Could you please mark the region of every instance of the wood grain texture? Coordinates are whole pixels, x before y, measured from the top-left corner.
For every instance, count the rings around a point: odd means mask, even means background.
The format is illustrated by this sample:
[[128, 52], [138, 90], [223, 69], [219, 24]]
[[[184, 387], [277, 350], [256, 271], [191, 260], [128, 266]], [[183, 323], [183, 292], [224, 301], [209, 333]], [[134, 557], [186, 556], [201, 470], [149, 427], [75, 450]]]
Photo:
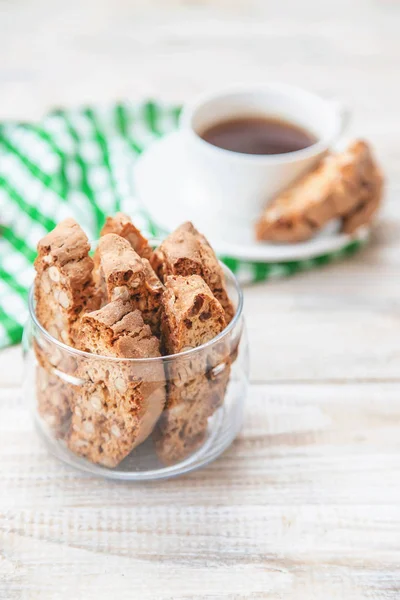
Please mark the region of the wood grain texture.
[[[87, 477], [59, 464], [38, 444], [23, 400], [15, 393], [1, 392], [2, 411], [7, 411], [8, 419], [1, 424], [2, 458], [0, 473], [3, 490], [0, 496], [0, 523], [2, 555], [0, 586], [5, 598], [54, 597], [92, 597], [108, 598], [116, 587], [127, 600], [134, 586], [141, 598], [327, 598], [351, 598], [380, 597], [397, 598], [399, 569], [400, 503], [398, 444], [400, 409], [397, 384], [298, 385], [283, 384], [253, 386], [248, 403], [247, 420], [241, 436], [224, 456], [206, 469], [174, 481], [142, 485], [123, 485]], [[377, 595], [384, 584], [386, 596], [369, 596], [375, 587]]]
[[230, 450], [208, 468], [173, 481], [134, 485], [106, 482], [76, 472], [53, 459], [35, 436], [26, 402], [18, 389], [23, 372], [20, 347], [0, 353], [0, 600], [182, 599], [203, 598], [307, 600], [365, 599], [396, 600], [400, 597], [400, 299], [400, 213], [397, 196], [400, 191], [400, 81], [399, 4], [389, 0], [324, 3], [313, 0], [135, 0], [19, 1], [0, 5], [0, 118], [37, 118], [51, 106], [151, 95], [182, 101], [203, 90], [234, 82], [285, 80], [342, 100], [354, 110], [350, 132], [372, 140], [390, 181], [387, 206], [370, 246], [351, 259], [288, 279], [246, 288], [245, 301], [251, 351], [252, 384], [243, 432]]

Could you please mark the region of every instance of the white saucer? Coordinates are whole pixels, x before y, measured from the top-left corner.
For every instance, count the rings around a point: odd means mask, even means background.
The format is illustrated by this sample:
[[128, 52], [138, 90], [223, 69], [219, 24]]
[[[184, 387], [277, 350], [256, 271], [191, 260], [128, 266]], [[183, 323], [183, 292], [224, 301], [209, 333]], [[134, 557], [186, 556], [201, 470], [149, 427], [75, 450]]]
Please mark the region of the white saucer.
[[235, 231], [231, 231], [230, 238], [218, 231], [218, 222], [212, 221], [202, 208], [201, 196], [208, 192], [201, 189], [201, 182], [190, 180], [181, 132], [176, 131], [153, 143], [136, 162], [134, 173], [136, 191], [139, 199], [157, 228], [166, 233], [171, 231], [186, 220], [192, 220], [196, 227], [206, 235], [218, 254], [246, 261], [272, 263], [310, 259], [326, 254], [337, 252], [355, 240], [363, 240], [369, 235], [369, 228], [365, 227], [350, 235], [343, 234], [338, 231], [338, 222], [332, 223], [312, 239], [306, 242], [294, 244], [280, 244], [255, 241], [252, 229], [244, 226]]

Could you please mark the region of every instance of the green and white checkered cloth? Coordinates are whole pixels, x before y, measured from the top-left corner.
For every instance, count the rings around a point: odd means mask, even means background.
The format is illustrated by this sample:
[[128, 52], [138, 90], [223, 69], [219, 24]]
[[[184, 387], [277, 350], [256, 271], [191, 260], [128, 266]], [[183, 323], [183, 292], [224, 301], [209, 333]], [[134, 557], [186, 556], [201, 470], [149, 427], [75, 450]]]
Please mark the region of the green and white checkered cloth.
[[[180, 109], [176, 106], [147, 101], [139, 103], [120, 103], [107, 108], [84, 107], [74, 110], [55, 110], [37, 123], [0, 123], [0, 348], [20, 341], [27, 312], [27, 295], [34, 276], [32, 264], [36, 257], [36, 243], [62, 219], [73, 216], [85, 230], [90, 239], [96, 239], [107, 215], [120, 210], [130, 213], [138, 227], [150, 237], [158, 234], [145, 212], [134, 199], [132, 187], [132, 166], [135, 159], [151, 142], [176, 128]], [[243, 281], [260, 281], [275, 276], [284, 276], [329, 262], [337, 257], [353, 253], [361, 242], [352, 242], [343, 250], [311, 260], [286, 262], [278, 264], [244, 263], [232, 257], [221, 257]]]

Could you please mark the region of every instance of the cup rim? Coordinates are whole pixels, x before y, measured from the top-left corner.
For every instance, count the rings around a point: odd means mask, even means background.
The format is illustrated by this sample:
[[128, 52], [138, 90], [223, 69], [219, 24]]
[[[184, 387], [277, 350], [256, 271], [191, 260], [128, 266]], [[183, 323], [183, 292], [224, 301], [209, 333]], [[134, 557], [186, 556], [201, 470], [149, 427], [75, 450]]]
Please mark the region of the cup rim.
[[139, 364], [159, 362], [170, 362], [179, 358], [185, 357], [189, 357], [203, 351], [224, 339], [235, 327], [242, 315], [243, 311], [243, 292], [237, 278], [231, 270], [224, 264], [220, 262], [224, 271], [224, 275], [229, 277], [234, 286], [238, 299], [236, 311], [232, 319], [222, 332], [207, 342], [199, 346], [186, 351], [157, 357], [137, 358], [124, 358], [100, 355], [78, 349], [64, 343], [51, 335], [41, 324], [37, 318], [35, 309], [34, 288], [34, 283], [30, 286], [28, 301], [28, 305], [30, 320], [44, 336], [48, 341], [69, 354], [86, 358], [93, 360], [94, 359], [126, 364]]
[[[212, 153], [217, 157], [225, 156], [231, 160], [261, 164], [288, 163], [317, 155], [327, 150], [340, 135], [342, 121], [337, 103], [314, 92], [289, 84], [274, 81], [265, 84], [245, 85], [233, 85], [210, 92], [205, 92], [184, 106], [179, 121], [179, 129], [189, 135], [203, 150]], [[229, 150], [215, 146], [202, 138], [194, 129], [192, 125], [192, 120], [196, 112], [206, 103], [230, 95], [259, 92], [261, 94], [273, 90], [293, 95], [295, 94], [314, 99], [331, 106], [332, 111], [335, 115], [337, 123], [331, 136], [325, 136], [306, 148], [285, 153], [265, 155], [249, 154]]]

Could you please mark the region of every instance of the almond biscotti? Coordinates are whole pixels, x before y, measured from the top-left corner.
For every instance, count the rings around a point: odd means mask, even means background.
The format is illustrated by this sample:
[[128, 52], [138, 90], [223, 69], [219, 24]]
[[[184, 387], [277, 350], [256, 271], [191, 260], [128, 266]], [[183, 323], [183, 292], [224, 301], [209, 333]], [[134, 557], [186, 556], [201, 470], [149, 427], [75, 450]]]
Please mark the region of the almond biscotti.
[[[35, 262], [36, 275], [35, 288], [36, 315], [42, 326], [55, 338], [70, 346], [75, 345], [76, 325], [82, 313], [86, 310], [92, 310], [98, 307], [99, 301], [92, 278], [93, 262], [88, 253], [90, 247], [86, 236], [74, 219], [66, 219], [38, 243], [38, 255]], [[65, 374], [70, 375], [74, 373], [75, 363], [68, 353], [47, 343], [45, 337], [40, 337], [41, 347], [36, 341], [35, 350], [39, 362], [38, 373], [39, 384], [37, 388], [38, 410], [47, 425], [53, 428], [57, 436], [61, 435], [70, 417], [69, 398], [72, 392], [70, 385], [61, 379]], [[60, 377], [52, 374], [55, 367], [59, 372]], [[49, 384], [45, 386], [46, 379]]]
[[108, 234], [100, 238], [97, 250], [99, 259], [101, 284], [104, 296], [102, 301], [106, 303], [123, 296], [127, 300], [130, 295], [139, 293], [144, 287], [144, 272], [142, 260], [138, 254], [133, 250], [128, 241], [115, 234]]
[[191, 222], [186, 222], [169, 235], [154, 252], [151, 261], [153, 268], [163, 282], [171, 275], [185, 276], [196, 275], [202, 277], [224, 309], [226, 322], [230, 322], [235, 312], [227, 292], [223, 270], [212, 248], [204, 236], [197, 231]]
[[[142, 258], [150, 260], [152, 253], [152, 249], [148, 241], [133, 224], [130, 218], [125, 214], [120, 212], [112, 216], [107, 217], [104, 225], [100, 233], [100, 238], [109, 234], [115, 234], [127, 240], [133, 250]], [[100, 282], [99, 266], [100, 260], [98, 248], [97, 247], [93, 257], [94, 261], [94, 279], [98, 285]]]
[[77, 223], [72, 219], [66, 219], [38, 243], [38, 255], [34, 263], [37, 274], [35, 284], [36, 314], [40, 323], [52, 336], [70, 346], [74, 346], [74, 326], [83, 311], [96, 309], [99, 300], [96, 294], [92, 277], [93, 261], [89, 255], [90, 246], [87, 237]]
[[138, 445], [149, 436], [161, 414], [165, 403], [165, 378], [163, 366], [160, 362], [155, 363], [147, 362], [131, 364], [128, 360], [115, 362], [100, 357], [127, 359], [146, 359], [160, 356], [159, 340], [153, 336], [149, 327], [145, 325], [139, 311], [135, 309], [132, 303], [118, 298], [97, 311], [87, 314], [82, 318], [78, 343], [78, 348], [99, 356], [99, 358], [84, 358], [76, 371], [85, 381], [71, 403], [72, 413], [71, 427], [67, 440], [68, 447], [77, 454], [86, 457], [92, 462], [109, 467], [115, 467]]
[[361, 226], [370, 222], [380, 206], [383, 187], [383, 178], [380, 170], [375, 161], [368, 144], [362, 141], [355, 141], [343, 152], [326, 156], [313, 170], [305, 175], [278, 196], [267, 206], [256, 225], [256, 236], [258, 240], [281, 242], [298, 242], [308, 240], [331, 220], [341, 218], [343, 232], [351, 233]]
[[[167, 402], [165, 411], [161, 417], [154, 435], [156, 449], [159, 457], [165, 464], [171, 464], [184, 458], [194, 451], [204, 440], [207, 430], [208, 419], [223, 401], [229, 376], [230, 360], [225, 344], [222, 340], [217, 347], [194, 352], [173, 361], [167, 368]], [[162, 342], [165, 354], [175, 354], [193, 349], [215, 338], [226, 326], [225, 313], [220, 303], [200, 276], [194, 275], [188, 277], [178, 276], [169, 276], [166, 281], [166, 290], [163, 296], [162, 309]]]
[[99, 277], [105, 302], [111, 301], [120, 298], [131, 301], [136, 309], [140, 310], [145, 323], [149, 324], [155, 334], [159, 334], [160, 324], [160, 315], [161, 297], [164, 289], [163, 285], [153, 270], [148, 260], [139, 256], [132, 248], [127, 240], [115, 234], [107, 234], [101, 238], [97, 249], [100, 273]]
[[107, 217], [105, 224], [100, 235], [103, 236], [112, 233], [124, 238], [128, 241], [135, 252], [141, 257], [150, 260], [152, 253], [152, 249], [148, 241], [134, 225], [131, 220], [126, 214], [120, 212], [111, 217]]

